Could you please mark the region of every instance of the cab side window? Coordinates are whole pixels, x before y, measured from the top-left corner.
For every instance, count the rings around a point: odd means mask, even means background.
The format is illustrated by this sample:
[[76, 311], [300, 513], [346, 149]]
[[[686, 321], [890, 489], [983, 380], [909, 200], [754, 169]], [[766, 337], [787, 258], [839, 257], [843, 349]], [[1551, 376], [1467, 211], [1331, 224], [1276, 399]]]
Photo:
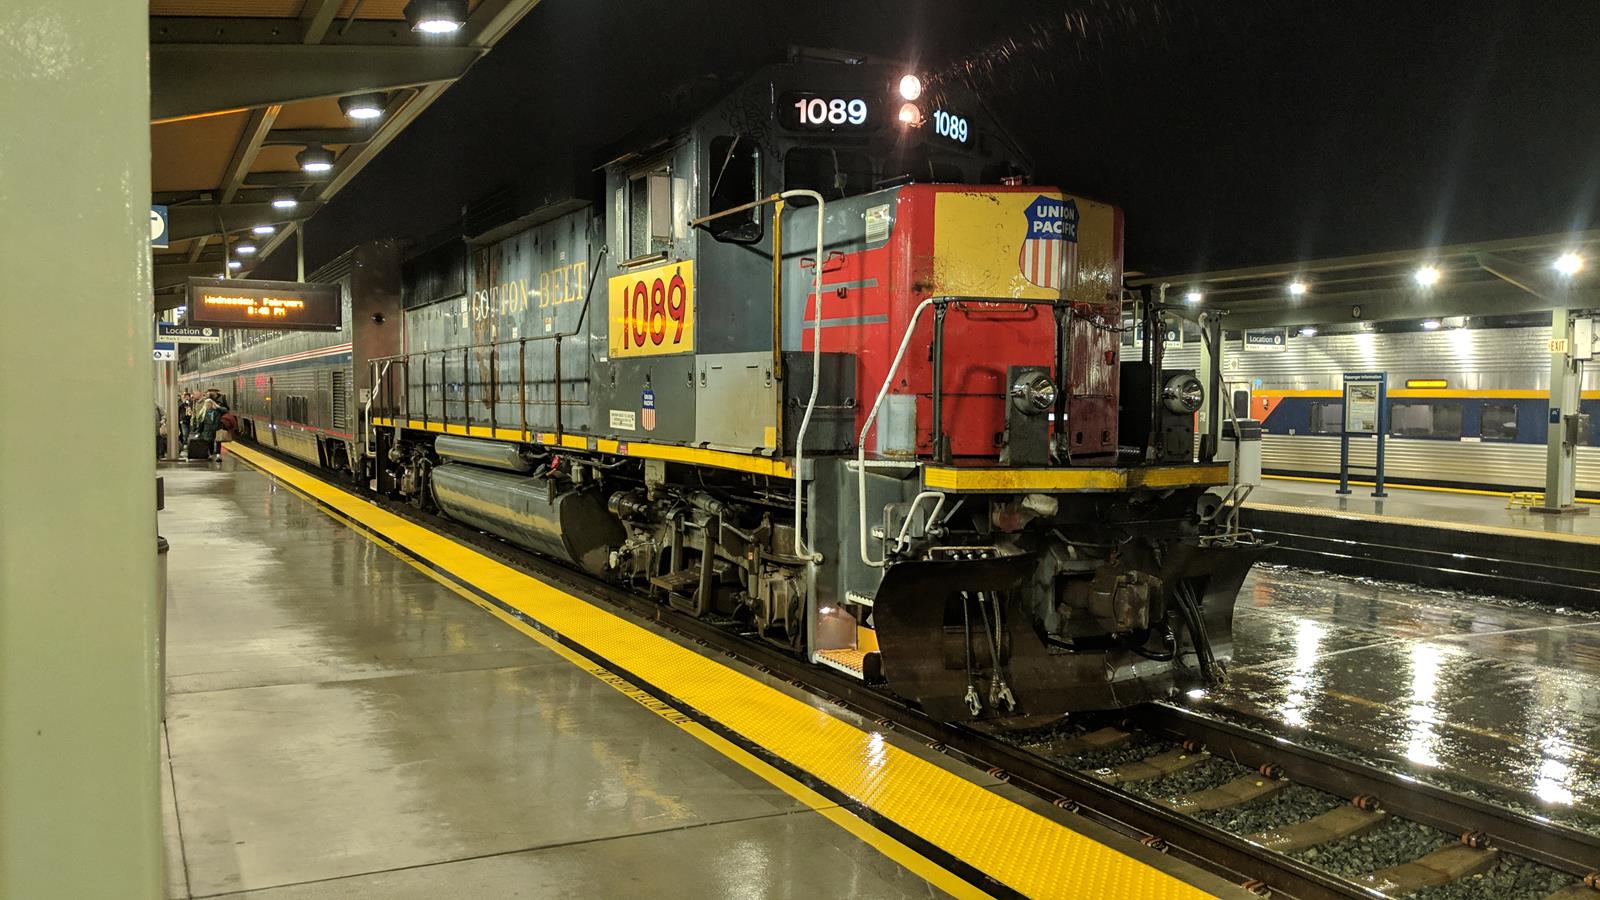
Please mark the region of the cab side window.
[[631, 260], [665, 255], [671, 251], [672, 223], [671, 171], [666, 161], [628, 175], [627, 192], [627, 258]]
[[[760, 165], [760, 151], [753, 140], [742, 136], [722, 136], [710, 141], [706, 183], [710, 186], [704, 214], [713, 214], [753, 202], [761, 198]], [[763, 230], [760, 207], [753, 207], [742, 212], [720, 217], [705, 224], [716, 240], [735, 242], [753, 242], [761, 239]]]

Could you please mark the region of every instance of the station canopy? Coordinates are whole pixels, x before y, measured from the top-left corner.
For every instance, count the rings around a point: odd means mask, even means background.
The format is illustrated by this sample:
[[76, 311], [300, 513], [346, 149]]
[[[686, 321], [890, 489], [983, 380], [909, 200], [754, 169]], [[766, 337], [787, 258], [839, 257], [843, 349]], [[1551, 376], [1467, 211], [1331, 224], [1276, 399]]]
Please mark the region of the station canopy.
[[[169, 209], [168, 248], [153, 251], [157, 311], [181, 305], [181, 288], [189, 276], [214, 277], [226, 271], [228, 258], [240, 263], [230, 274], [245, 275], [353, 179], [372, 158], [516, 24], [539, 0], [422, 0], [407, 19], [407, 0], [150, 0], [152, 201]], [[419, 10], [457, 17], [461, 27], [447, 34], [412, 30]], [[253, 255], [235, 252], [242, 243], [257, 248]]]
[[1600, 229], [1335, 258], [1205, 272], [1129, 277], [1128, 286], [1158, 293], [1165, 284], [1166, 303], [1226, 311], [1225, 328], [1373, 322], [1458, 316], [1500, 316], [1557, 308], [1600, 309]]

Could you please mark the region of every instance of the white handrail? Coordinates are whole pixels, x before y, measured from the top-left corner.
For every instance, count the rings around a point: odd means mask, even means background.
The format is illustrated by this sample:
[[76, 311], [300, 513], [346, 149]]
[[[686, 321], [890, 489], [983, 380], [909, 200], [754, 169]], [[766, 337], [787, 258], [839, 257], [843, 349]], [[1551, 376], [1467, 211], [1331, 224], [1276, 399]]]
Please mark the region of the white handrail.
[[896, 354], [859, 435], [857, 453], [859, 547], [860, 558], [866, 565], [876, 568], [882, 568], [887, 560], [873, 560], [869, 557], [867, 547], [866, 498], [866, 470], [865, 447], [868, 435], [906, 352], [917, 324], [922, 314], [935, 303], [933, 297], [923, 300], [915, 309]]
[[[794, 451], [794, 483], [795, 489], [794, 534], [796, 556], [809, 556], [813, 562], [821, 562], [820, 555], [806, 552], [802, 536], [804, 484], [802, 471], [804, 439], [818, 398], [820, 382], [822, 276], [824, 264], [824, 243], [825, 199], [818, 191], [797, 189], [782, 192], [777, 196], [786, 200], [792, 197], [809, 197], [817, 203], [816, 252], [813, 274], [814, 307], [812, 384], [809, 398], [797, 432]], [[774, 253], [781, 259], [783, 247], [774, 247]]]

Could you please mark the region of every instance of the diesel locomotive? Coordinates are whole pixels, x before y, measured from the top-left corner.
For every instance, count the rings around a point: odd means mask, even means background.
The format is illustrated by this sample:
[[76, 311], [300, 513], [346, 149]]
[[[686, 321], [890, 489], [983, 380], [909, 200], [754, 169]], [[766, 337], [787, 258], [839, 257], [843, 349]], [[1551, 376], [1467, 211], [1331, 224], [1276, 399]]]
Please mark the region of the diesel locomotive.
[[189, 352], [184, 382], [229, 392], [245, 437], [348, 475], [369, 487], [802, 654], [811, 662], [880, 684], [943, 718], [1045, 714], [1122, 707], [1205, 685], [1223, 674], [1235, 596], [1257, 552], [1224, 511], [1231, 497], [1227, 464], [1193, 458], [1194, 417], [1205, 391], [1191, 371], [1163, 368], [1158, 347], [1122, 359], [1122, 211], [1109, 204], [1030, 182], [1000, 123], [963, 87], [927, 85], [902, 68], [844, 55], [796, 53], [604, 162], [592, 201], [557, 203], [416, 253], [387, 242], [362, 245], [321, 275], [345, 287], [345, 326], [339, 334], [275, 334]]

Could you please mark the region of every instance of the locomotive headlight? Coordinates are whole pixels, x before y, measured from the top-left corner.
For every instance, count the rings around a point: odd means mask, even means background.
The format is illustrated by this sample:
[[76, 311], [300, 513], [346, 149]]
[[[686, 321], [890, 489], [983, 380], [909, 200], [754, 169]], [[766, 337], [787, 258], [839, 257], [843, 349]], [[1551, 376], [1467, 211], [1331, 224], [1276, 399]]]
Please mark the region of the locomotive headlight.
[[922, 124], [923, 115], [921, 110], [915, 102], [905, 102], [900, 108], [897, 115], [897, 119], [901, 125], [912, 127]]
[[1012, 386], [1010, 392], [1013, 403], [1019, 411], [1029, 415], [1040, 415], [1050, 410], [1055, 404], [1057, 397], [1057, 389], [1049, 376], [1042, 372], [1035, 371], [1023, 374]]
[[1192, 374], [1184, 373], [1172, 377], [1165, 384], [1162, 391], [1162, 401], [1167, 410], [1176, 414], [1195, 413], [1201, 406], [1204, 399], [1204, 390], [1198, 378]]
[[923, 90], [922, 80], [914, 74], [907, 74], [899, 81], [899, 92], [906, 101], [916, 101], [921, 95]]

